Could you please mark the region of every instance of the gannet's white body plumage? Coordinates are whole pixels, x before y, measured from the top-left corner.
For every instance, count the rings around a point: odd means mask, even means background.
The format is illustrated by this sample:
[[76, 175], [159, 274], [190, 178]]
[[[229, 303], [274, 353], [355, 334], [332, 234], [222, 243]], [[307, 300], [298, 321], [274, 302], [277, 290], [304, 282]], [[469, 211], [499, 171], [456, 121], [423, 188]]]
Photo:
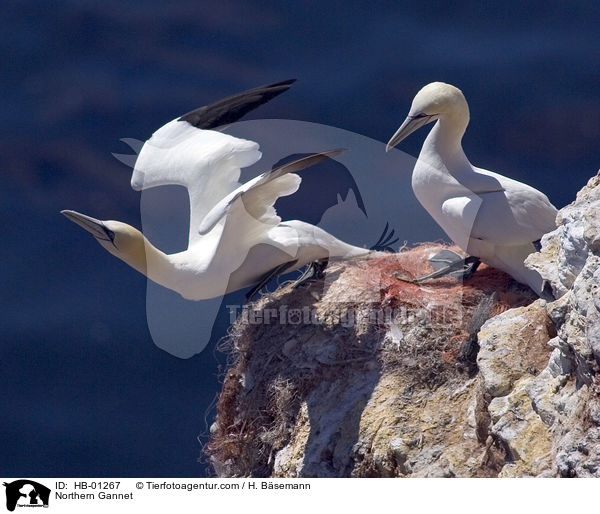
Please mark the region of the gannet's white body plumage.
[[423, 87], [414, 98], [408, 117], [388, 143], [389, 149], [415, 130], [431, 121], [437, 121], [424, 142], [412, 175], [412, 186], [417, 199], [454, 242], [467, 253], [480, 258], [483, 262], [506, 272], [518, 281], [527, 284], [538, 294], [542, 294], [544, 287], [543, 279], [538, 273], [525, 267], [524, 259], [535, 250], [533, 243], [555, 228], [557, 210], [543, 193], [527, 185], [494, 172], [473, 166], [465, 156], [461, 142], [469, 121], [469, 109], [462, 92], [457, 88], [448, 84], [437, 82]]

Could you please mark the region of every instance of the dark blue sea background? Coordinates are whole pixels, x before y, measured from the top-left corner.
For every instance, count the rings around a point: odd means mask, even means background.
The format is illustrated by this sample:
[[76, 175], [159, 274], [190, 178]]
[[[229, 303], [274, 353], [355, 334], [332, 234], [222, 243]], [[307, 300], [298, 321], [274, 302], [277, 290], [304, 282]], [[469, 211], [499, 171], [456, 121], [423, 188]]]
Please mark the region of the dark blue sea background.
[[[210, 406], [218, 391], [224, 357], [211, 346], [203, 353], [185, 361], [156, 348], [149, 335], [145, 311], [146, 279], [101, 249], [94, 240], [58, 213], [67, 208], [140, 226], [139, 194], [129, 188], [130, 169], [110, 155], [129, 151], [118, 139], [128, 137], [146, 140], [160, 125], [194, 108], [243, 89], [288, 78], [299, 79], [291, 90], [248, 118], [288, 118], [333, 125], [386, 142], [403, 120], [417, 89], [438, 79], [461, 87], [470, 102], [472, 121], [463, 143], [473, 163], [509, 175], [544, 191], [558, 208], [565, 206], [600, 166], [600, 3], [592, 1], [450, 2], [195, 1], [174, 2], [129, 0], [4, 1], [0, 9], [1, 96], [0, 151], [0, 314], [0, 475], [5, 477], [86, 476], [194, 477], [210, 475], [210, 468], [199, 458], [214, 411]], [[417, 156], [425, 130], [404, 141], [402, 149]], [[225, 333], [226, 316], [215, 329], [214, 341]]]

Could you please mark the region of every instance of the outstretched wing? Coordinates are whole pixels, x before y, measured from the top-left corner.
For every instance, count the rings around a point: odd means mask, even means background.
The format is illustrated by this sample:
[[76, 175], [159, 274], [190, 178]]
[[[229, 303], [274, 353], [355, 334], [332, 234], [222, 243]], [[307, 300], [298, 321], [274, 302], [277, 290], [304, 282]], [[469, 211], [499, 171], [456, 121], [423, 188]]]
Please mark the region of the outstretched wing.
[[249, 166], [261, 158], [258, 144], [252, 141], [236, 138], [223, 133], [209, 130], [200, 130], [185, 122], [181, 123], [175, 120], [158, 130], [144, 145], [137, 159], [131, 180], [132, 187], [137, 191], [164, 185], [180, 185], [187, 189], [190, 202], [189, 244], [193, 244], [200, 236], [196, 229], [198, 224], [219, 201], [240, 186], [239, 179], [242, 167]]
[[239, 179], [241, 168], [251, 165], [261, 158], [258, 143], [234, 137], [211, 129], [236, 121], [247, 113], [287, 90], [295, 80], [288, 80], [251, 89], [200, 108], [168, 123], [159, 129], [144, 143], [135, 162], [131, 183], [133, 189], [140, 190], [163, 185], [180, 185], [187, 188], [190, 198], [191, 215], [189, 244], [193, 244], [200, 236], [195, 228], [217, 202], [240, 186]]
[[289, 89], [296, 79], [288, 80], [261, 86], [242, 92], [194, 110], [180, 117], [178, 121], [185, 121], [197, 128], [204, 129], [213, 129], [227, 125], [237, 121], [251, 111]]
[[235, 211], [243, 211], [256, 221], [269, 226], [278, 224], [281, 220], [277, 215], [274, 206], [275, 201], [281, 196], [285, 196], [293, 193], [298, 189], [301, 179], [295, 172], [300, 171], [326, 159], [336, 157], [342, 153], [345, 149], [337, 149], [310, 155], [266, 172], [256, 177], [232, 192], [215, 205], [205, 217], [198, 228], [198, 232], [203, 236], [211, 231], [218, 222], [226, 216], [235, 216]]

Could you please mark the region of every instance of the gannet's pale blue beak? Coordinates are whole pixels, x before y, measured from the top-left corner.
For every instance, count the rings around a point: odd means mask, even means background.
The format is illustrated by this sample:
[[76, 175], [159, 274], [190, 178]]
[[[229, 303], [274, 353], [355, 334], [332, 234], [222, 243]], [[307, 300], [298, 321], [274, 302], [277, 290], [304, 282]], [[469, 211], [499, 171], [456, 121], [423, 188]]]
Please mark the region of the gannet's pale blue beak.
[[410, 134], [424, 125], [431, 121], [434, 115], [418, 114], [420, 115], [412, 116], [409, 115], [389, 141], [386, 146], [386, 152], [387, 152]]
[[115, 235], [113, 231], [109, 230], [102, 221], [86, 215], [70, 210], [64, 210], [60, 212], [69, 219], [89, 232], [98, 240], [110, 242], [114, 245], [114, 239]]

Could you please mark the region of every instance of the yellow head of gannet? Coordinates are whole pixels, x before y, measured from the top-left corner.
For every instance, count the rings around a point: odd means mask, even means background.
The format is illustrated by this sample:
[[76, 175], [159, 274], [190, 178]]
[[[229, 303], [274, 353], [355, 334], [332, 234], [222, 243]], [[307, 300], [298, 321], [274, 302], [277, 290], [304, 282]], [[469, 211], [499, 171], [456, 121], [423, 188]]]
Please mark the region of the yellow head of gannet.
[[152, 245], [143, 235], [140, 231], [125, 223], [112, 220], [100, 220], [72, 210], [64, 210], [60, 212], [69, 219], [93, 235], [97, 242], [109, 252], [143, 274], [148, 276], [148, 261], [157, 263], [166, 259], [166, 255]]
[[462, 135], [469, 121], [469, 108], [462, 91], [456, 87], [442, 82], [433, 82], [423, 87], [414, 98], [407, 118], [389, 141], [386, 147], [387, 152], [410, 134], [428, 123], [441, 119], [445, 119]]

